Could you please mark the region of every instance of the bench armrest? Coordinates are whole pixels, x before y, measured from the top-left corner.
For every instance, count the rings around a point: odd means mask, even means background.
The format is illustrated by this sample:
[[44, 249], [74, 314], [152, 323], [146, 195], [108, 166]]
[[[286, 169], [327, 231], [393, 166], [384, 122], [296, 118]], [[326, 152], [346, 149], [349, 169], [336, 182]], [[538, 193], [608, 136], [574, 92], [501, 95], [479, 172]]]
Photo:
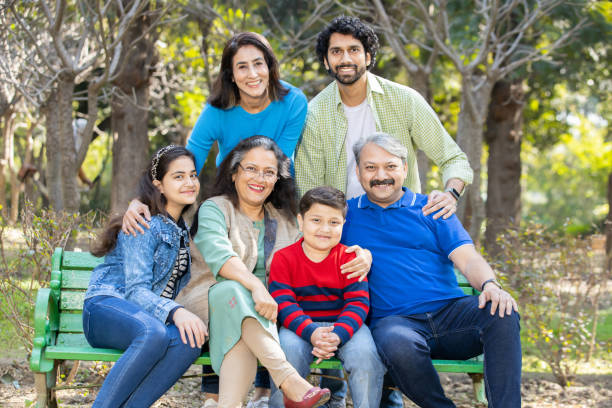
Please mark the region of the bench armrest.
[[59, 300], [52, 292], [50, 288], [40, 288], [37, 293], [34, 315], [34, 334], [30, 365], [31, 370], [35, 372], [48, 372], [52, 370], [54, 365], [53, 360], [45, 359], [44, 354], [46, 346], [54, 345], [56, 339], [59, 326], [59, 312], [58, 308]]

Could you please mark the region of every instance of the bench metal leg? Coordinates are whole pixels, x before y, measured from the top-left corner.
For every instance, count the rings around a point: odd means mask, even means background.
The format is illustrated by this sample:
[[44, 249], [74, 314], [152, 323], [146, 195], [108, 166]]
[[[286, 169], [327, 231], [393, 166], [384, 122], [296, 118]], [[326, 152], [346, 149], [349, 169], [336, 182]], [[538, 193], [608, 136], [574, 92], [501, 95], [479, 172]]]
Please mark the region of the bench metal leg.
[[53, 368], [49, 373], [39, 372], [34, 372], [36, 395], [37, 393], [36, 408], [57, 408], [58, 406], [54, 388], [56, 383], [58, 365], [56, 361]]
[[486, 396], [484, 384], [484, 378], [483, 374], [475, 373], [469, 373], [473, 383], [473, 388], [476, 401], [481, 404], [487, 405], [488, 403]]

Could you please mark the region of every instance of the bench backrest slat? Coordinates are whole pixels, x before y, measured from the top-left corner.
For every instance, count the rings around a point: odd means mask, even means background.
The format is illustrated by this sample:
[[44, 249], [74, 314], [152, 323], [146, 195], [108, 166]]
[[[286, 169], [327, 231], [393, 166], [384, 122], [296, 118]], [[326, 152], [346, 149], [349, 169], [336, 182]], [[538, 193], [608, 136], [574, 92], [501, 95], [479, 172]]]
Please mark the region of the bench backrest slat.
[[61, 313], [59, 323], [59, 332], [68, 332], [81, 333], [83, 332], [82, 321], [82, 313]]
[[99, 258], [94, 256], [88, 252], [80, 252], [64, 251], [63, 254], [61, 268], [63, 270], [70, 269], [91, 270], [103, 261], [103, 258]]
[[67, 270], [62, 270], [61, 289], [79, 289], [86, 290], [88, 286], [91, 275], [91, 270], [76, 270], [71, 269]]
[[85, 292], [83, 291], [68, 291], [62, 290], [60, 297], [60, 311], [73, 310], [80, 311], [83, 307]]
[[82, 347], [89, 346], [85, 337], [82, 333], [59, 333], [57, 337], [56, 345], [61, 346]]

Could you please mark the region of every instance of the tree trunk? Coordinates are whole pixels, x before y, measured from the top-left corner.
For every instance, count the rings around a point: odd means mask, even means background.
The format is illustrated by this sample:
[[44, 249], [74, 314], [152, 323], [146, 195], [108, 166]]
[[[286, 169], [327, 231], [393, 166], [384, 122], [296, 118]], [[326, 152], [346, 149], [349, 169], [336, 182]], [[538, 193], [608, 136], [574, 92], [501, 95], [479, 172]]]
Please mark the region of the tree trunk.
[[608, 180], [608, 187], [607, 194], [609, 209], [608, 215], [606, 221], [605, 227], [606, 239], [606, 250], [607, 262], [608, 274], [612, 273], [612, 172], [610, 172]]
[[59, 90], [55, 89], [50, 95], [45, 105], [46, 125], [46, 177], [45, 177], [48, 194], [49, 202], [52, 207], [57, 210], [64, 208], [61, 168], [61, 146], [60, 131], [61, 127], [60, 108], [57, 102], [57, 97]]
[[485, 139], [489, 146], [489, 155], [487, 165], [488, 178], [486, 210], [487, 226], [485, 234], [485, 246], [490, 256], [494, 256], [498, 253], [500, 248], [496, 241], [498, 236], [503, 233], [506, 229], [518, 226], [520, 220], [521, 202], [521, 188], [520, 184], [521, 170], [521, 151], [524, 97], [523, 82], [519, 80], [512, 82], [500, 79], [494, 86], [486, 124]]
[[8, 209], [6, 193], [6, 179], [7, 169], [10, 174], [11, 153], [12, 149], [11, 149], [13, 133], [14, 112], [10, 109], [6, 109], [0, 120], [4, 126], [1, 128], [2, 142], [2, 149], [0, 157], [0, 205], [2, 217], [7, 218], [8, 214]]
[[[474, 173], [473, 182], [466, 190], [457, 212], [458, 216], [476, 244], [480, 241], [480, 228], [485, 215], [484, 203], [480, 193], [481, 187], [481, 166], [484, 126], [493, 85], [487, 79], [476, 88], [475, 83], [484, 79], [477, 75], [472, 76], [463, 74], [462, 89], [456, 141], [461, 149], [465, 152]], [[472, 104], [467, 101], [471, 97]]]
[[123, 69], [114, 84], [119, 88], [113, 96], [112, 103], [111, 125], [114, 143], [113, 148], [113, 163], [111, 197], [111, 212], [115, 213], [123, 211], [131, 199], [135, 198], [136, 189], [139, 176], [148, 164], [149, 152], [148, 125], [149, 89], [151, 74], [157, 58], [154, 42], [150, 39], [150, 35], [146, 35], [139, 39], [148, 29], [149, 21], [144, 12], [131, 26], [124, 40], [123, 51], [121, 56]]

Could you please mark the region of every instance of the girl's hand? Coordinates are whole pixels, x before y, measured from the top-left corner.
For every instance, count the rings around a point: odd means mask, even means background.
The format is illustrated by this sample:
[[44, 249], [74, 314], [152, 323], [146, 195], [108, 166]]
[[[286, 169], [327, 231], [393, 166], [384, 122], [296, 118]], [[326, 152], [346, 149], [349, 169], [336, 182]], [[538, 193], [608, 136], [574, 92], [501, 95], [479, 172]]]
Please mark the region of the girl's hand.
[[201, 348], [205, 341], [205, 338], [208, 334], [206, 326], [202, 320], [197, 316], [183, 307], [180, 307], [174, 312], [173, 319], [175, 325], [179, 330], [183, 343], [186, 344], [189, 339], [189, 344], [192, 348], [195, 347]]
[[255, 310], [263, 317], [275, 323], [277, 318], [278, 308], [277, 304], [274, 299], [263, 285], [258, 285], [253, 291], [252, 289], [252, 297], [255, 304]]

